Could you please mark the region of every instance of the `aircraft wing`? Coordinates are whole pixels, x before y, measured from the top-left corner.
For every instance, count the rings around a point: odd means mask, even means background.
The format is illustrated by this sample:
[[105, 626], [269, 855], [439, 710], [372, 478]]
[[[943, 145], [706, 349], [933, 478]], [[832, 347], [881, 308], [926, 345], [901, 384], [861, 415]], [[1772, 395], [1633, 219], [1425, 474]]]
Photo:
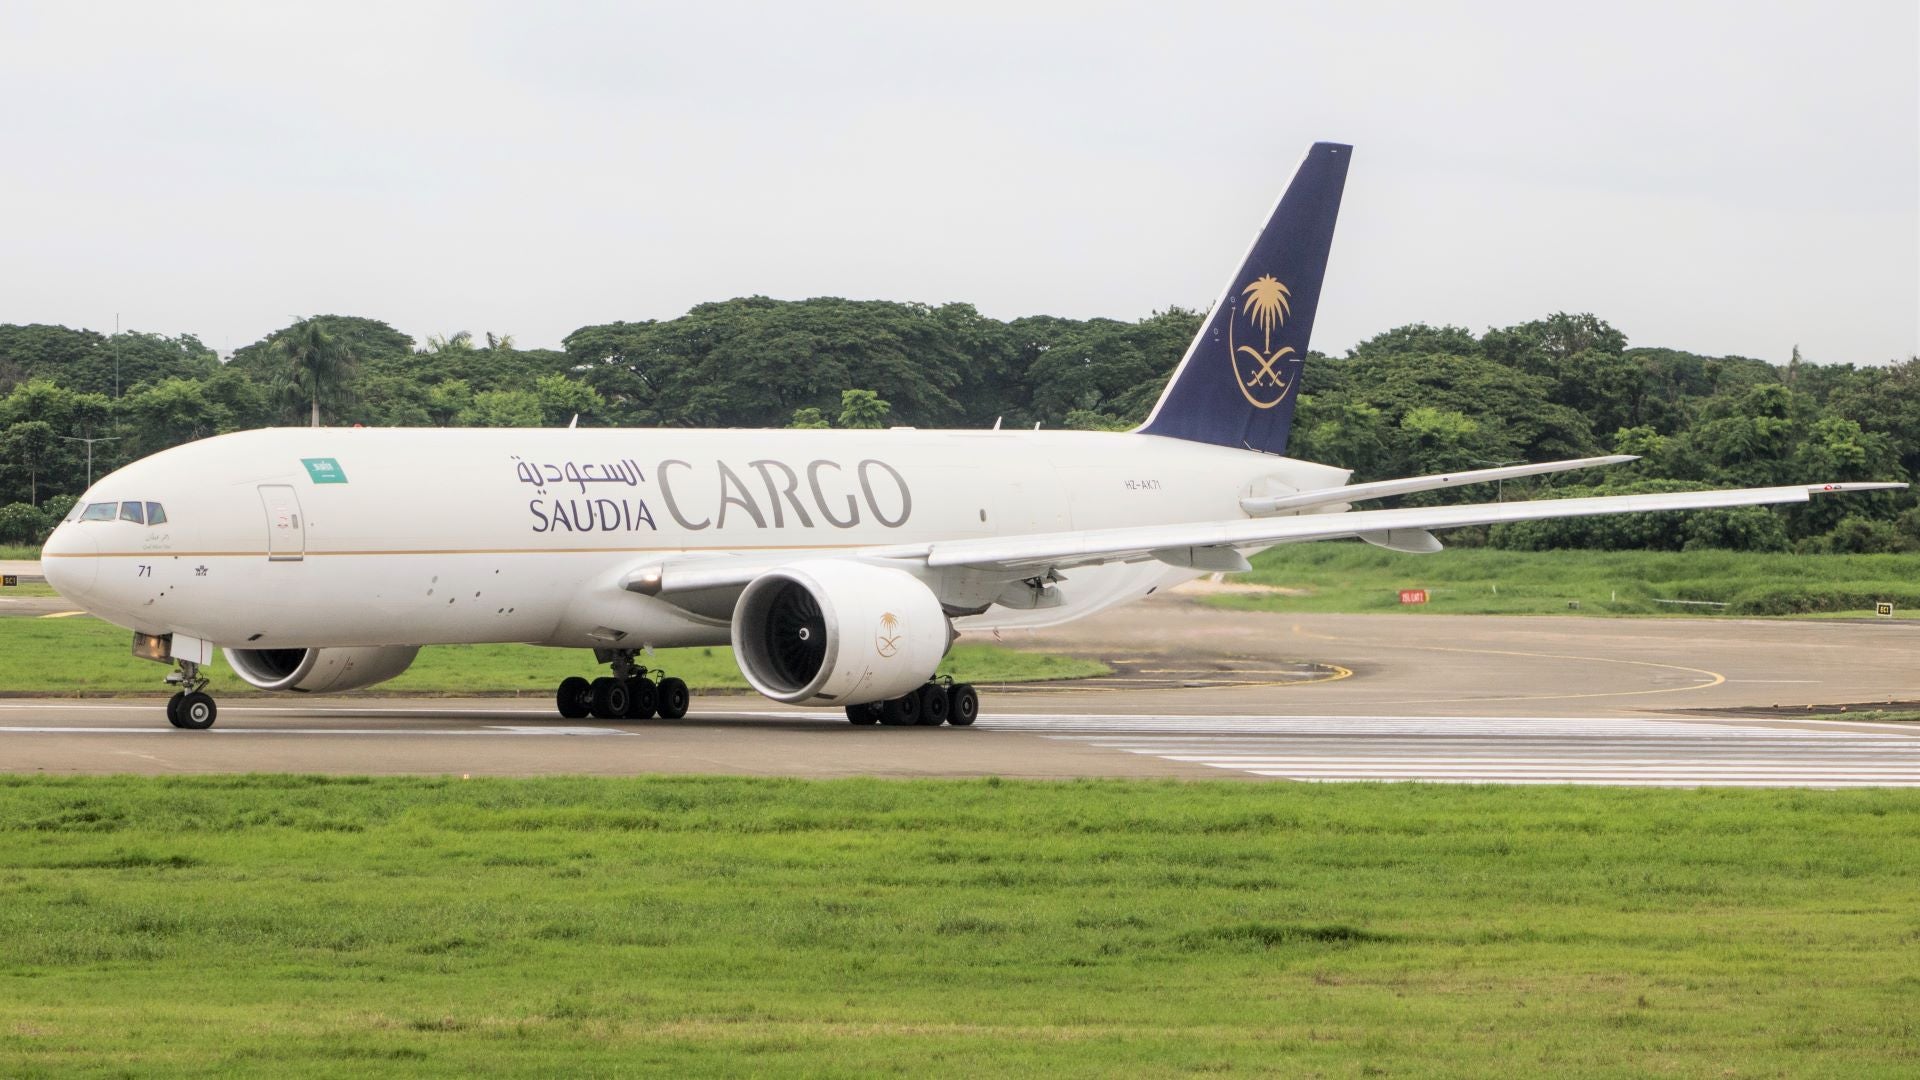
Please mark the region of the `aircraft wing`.
[[[1520, 521], [1633, 512], [1709, 509], [1808, 502], [1814, 494], [1906, 488], [1901, 483], [1833, 483], [1828, 484], [1454, 505], [1145, 526], [948, 541], [849, 550], [826, 556], [931, 569], [962, 567], [1019, 580], [1088, 564], [1158, 559], [1172, 565], [1226, 570], [1247, 568], [1239, 551], [1288, 543], [1359, 536], [1408, 538], [1424, 536], [1429, 530]], [[623, 581], [623, 588], [652, 596], [739, 589], [770, 568], [801, 558], [823, 557], [817, 550], [764, 551], [742, 556], [669, 555], [633, 570]]]
[[[1706, 509], [1805, 502], [1815, 493], [1905, 488], [1898, 483], [1846, 483], [1492, 503], [1363, 511], [1235, 521], [1149, 526], [926, 544], [923, 555], [929, 567], [964, 566], [1015, 570], [1064, 567], [1176, 553], [1183, 549], [1237, 549], [1372, 534], [1416, 532], [1464, 526], [1629, 512]], [[1166, 560], [1186, 566], [1177, 556]]]

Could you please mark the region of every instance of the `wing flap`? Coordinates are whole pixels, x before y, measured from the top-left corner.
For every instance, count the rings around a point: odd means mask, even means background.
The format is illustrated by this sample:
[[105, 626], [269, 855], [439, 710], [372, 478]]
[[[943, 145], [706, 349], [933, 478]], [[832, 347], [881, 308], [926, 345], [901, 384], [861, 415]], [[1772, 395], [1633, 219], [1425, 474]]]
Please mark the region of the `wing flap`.
[[1424, 554], [1434, 553], [1443, 549], [1443, 545], [1430, 531], [1423, 529], [1402, 529], [1377, 532], [1360, 532], [1355, 535], [1367, 543], [1384, 549], [1407, 553]]

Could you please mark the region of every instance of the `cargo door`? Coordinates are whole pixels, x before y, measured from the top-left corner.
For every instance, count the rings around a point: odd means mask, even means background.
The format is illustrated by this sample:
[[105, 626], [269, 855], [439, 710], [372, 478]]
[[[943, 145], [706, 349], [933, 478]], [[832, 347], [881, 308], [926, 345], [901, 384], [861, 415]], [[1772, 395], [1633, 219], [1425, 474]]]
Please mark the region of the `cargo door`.
[[267, 521], [268, 557], [270, 561], [301, 561], [304, 556], [304, 525], [300, 508], [294, 489], [289, 485], [259, 485], [259, 491]]

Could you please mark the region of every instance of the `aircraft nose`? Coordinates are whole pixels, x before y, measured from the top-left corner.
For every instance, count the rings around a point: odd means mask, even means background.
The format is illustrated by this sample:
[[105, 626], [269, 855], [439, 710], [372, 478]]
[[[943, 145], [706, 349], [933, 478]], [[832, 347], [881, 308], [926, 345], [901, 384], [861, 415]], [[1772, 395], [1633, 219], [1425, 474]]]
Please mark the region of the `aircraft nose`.
[[65, 523], [57, 528], [42, 549], [41, 558], [42, 572], [48, 584], [65, 598], [79, 602], [93, 585], [98, 571], [98, 546], [94, 538], [73, 523]]

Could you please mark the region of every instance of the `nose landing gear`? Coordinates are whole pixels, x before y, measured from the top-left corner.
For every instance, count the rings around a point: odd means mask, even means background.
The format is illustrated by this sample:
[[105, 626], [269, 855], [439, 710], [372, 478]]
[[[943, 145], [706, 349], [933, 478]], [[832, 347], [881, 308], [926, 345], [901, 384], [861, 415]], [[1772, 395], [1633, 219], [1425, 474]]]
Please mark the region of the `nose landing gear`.
[[179, 685], [182, 689], [169, 699], [166, 709], [168, 721], [177, 728], [192, 730], [205, 730], [213, 725], [217, 717], [217, 706], [213, 698], [203, 691], [209, 681], [202, 673], [200, 664], [190, 661], [178, 660], [178, 669], [167, 676], [167, 683]]

